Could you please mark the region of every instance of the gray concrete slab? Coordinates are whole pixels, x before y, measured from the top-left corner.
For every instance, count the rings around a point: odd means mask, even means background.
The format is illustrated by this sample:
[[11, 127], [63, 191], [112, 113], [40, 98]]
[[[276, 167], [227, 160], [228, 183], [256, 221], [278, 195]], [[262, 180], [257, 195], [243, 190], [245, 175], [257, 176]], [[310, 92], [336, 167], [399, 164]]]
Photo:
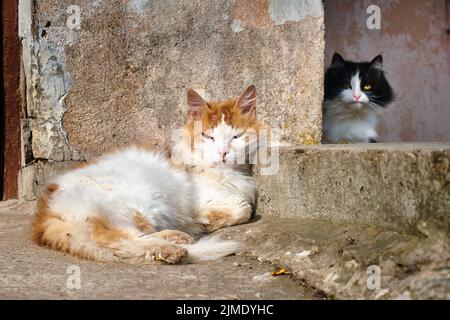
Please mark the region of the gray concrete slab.
[[395, 143], [388, 144], [329, 145], [281, 148], [279, 155], [279, 170], [270, 175], [257, 175], [258, 199], [258, 210], [261, 214], [290, 218], [314, 218], [337, 222], [374, 225], [397, 230], [402, 232], [415, 230], [420, 221], [431, 219], [450, 229], [450, 143]]
[[[416, 232], [408, 234], [380, 227], [316, 219], [283, 218], [267, 215], [257, 215], [256, 219], [248, 224], [226, 228], [216, 232], [223, 238], [239, 241], [245, 246], [238, 254], [214, 262], [176, 266], [158, 265], [142, 266], [86, 261], [58, 252], [35, 246], [29, 239], [29, 231], [33, 202], [24, 203], [8, 202], [0, 205], [0, 299], [37, 299], [219, 299], [450, 299], [450, 241], [448, 233], [437, 223], [430, 221], [418, 224]], [[68, 288], [67, 281], [71, 279], [70, 266], [80, 267], [81, 287], [78, 291]], [[273, 277], [270, 273], [277, 267], [283, 267], [292, 275]]]
[[[273, 266], [269, 263], [263, 263], [248, 257], [231, 256], [215, 262], [176, 266], [162, 265], [142, 266], [86, 261], [58, 252], [39, 247], [29, 240], [29, 232], [33, 203], [18, 204], [13, 201], [0, 204], [0, 299], [310, 299], [316, 297], [314, 290], [305, 287], [296, 279], [288, 277], [272, 277]], [[73, 266], [80, 269], [81, 289], [69, 289], [77, 284], [69, 276], [73, 275]]]

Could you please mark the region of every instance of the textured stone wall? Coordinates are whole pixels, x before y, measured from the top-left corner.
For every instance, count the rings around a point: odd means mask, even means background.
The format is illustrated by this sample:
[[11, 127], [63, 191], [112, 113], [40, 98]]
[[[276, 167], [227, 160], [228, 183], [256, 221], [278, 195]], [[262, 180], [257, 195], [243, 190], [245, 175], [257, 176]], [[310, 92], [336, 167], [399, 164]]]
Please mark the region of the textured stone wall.
[[[186, 116], [186, 90], [191, 87], [199, 91], [208, 99], [221, 99], [239, 95], [246, 85], [255, 84], [258, 90], [259, 118], [266, 123], [283, 130], [282, 138], [288, 143], [317, 143], [321, 137], [321, 112], [324, 48], [323, 6], [321, 0], [214, 0], [210, 1], [138, 0], [103, 0], [92, 1], [70, 0], [21, 0], [21, 30], [28, 113], [23, 126], [29, 132], [32, 148], [27, 148], [30, 161], [66, 162], [88, 159], [115, 146], [135, 142], [163, 143], [173, 129], [182, 125]], [[73, 4], [79, 8], [79, 21], [74, 18]]]

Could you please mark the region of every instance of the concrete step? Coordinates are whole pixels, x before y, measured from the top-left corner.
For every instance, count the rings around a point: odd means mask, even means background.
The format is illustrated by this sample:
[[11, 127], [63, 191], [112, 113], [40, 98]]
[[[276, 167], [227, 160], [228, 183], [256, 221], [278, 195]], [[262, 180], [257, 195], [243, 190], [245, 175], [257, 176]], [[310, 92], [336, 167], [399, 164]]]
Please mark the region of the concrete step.
[[[286, 147], [279, 150], [279, 171], [271, 175], [262, 175], [262, 168], [256, 168], [258, 194], [257, 211], [261, 219], [254, 224], [236, 227], [229, 237], [239, 234], [243, 242], [249, 244], [243, 254], [253, 256], [262, 261], [276, 262], [289, 268], [297, 278], [324, 292], [325, 296], [339, 298], [376, 298], [384, 299], [407, 298], [426, 299], [430, 298], [450, 299], [450, 143], [400, 143], [392, 144], [308, 146], [302, 147]], [[367, 285], [371, 272], [379, 272], [381, 285], [374, 289]]]
[[288, 270], [298, 282], [313, 288], [325, 298], [330, 299], [450, 299], [450, 240], [436, 225], [429, 223], [415, 234], [406, 234], [380, 227], [348, 224], [317, 219], [281, 218], [273, 216], [258, 216], [252, 223], [218, 230], [222, 237], [241, 241], [246, 247], [238, 254], [246, 257], [253, 258], [261, 262], [268, 262]]
[[415, 230], [418, 224], [431, 219], [448, 229], [450, 224], [450, 143], [396, 143], [390, 144], [312, 146], [280, 148], [279, 167], [278, 173], [271, 175], [257, 174], [258, 198], [257, 209], [264, 216], [270, 215], [289, 218], [313, 218], [336, 222], [379, 226], [406, 232]]

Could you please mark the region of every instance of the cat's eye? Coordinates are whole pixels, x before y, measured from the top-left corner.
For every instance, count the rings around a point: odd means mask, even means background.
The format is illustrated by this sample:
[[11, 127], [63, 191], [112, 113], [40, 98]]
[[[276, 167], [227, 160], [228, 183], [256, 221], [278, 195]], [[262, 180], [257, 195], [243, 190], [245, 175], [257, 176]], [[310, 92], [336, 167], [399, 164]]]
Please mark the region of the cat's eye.
[[367, 91], [372, 89], [372, 86], [370, 84], [366, 84], [364, 87], [364, 91], [365, 89]]
[[237, 139], [243, 136], [244, 132], [241, 133], [237, 135], [233, 136], [233, 139]]
[[208, 139], [214, 141], [214, 137], [208, 135], [204, 133], [202, 133], [202, 136], [206, 139]]
[[343, 83], [342, 86], [344, 89], [352, 89], [352, 87], [350, 83]]

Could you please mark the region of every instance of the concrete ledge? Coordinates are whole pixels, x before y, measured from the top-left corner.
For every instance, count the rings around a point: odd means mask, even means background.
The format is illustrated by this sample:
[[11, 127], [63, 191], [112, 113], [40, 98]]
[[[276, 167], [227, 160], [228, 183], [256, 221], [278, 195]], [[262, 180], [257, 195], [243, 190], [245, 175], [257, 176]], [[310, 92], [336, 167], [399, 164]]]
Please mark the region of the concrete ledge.
[[[446, 232], [431, 223], [420, 224], [420, 232], [413, 234], [406, 234], [381, 227], [351, 225], [315, 219], [283, 218], [264, 216], [257, 221], [249, 224], [225, 228], [217, 232], [223, 237], [239, 241], [245, 244], [245, 248], [238, 254], [290, 270], [297, 281], [313, 288], [327, 299], [450, 299], [450, 240]], [[372, 276], [375, 271], [378, 275], [378, 285], [374, 286]]]
[[375, 225], [404, 231], [414, 229], [420, 221], [432, 219], [448, 228], [450, 223], [450, 143], [403, 143], [397, 144], [347, 145], [312, 146], [280, 149], [280, 168], [277, 174], [269, 176], [257, 175], [258, 195], [258, 212], [264, 215], [272, 215], [280, 217], [313, 218], [325, 219], [329, 221]]

